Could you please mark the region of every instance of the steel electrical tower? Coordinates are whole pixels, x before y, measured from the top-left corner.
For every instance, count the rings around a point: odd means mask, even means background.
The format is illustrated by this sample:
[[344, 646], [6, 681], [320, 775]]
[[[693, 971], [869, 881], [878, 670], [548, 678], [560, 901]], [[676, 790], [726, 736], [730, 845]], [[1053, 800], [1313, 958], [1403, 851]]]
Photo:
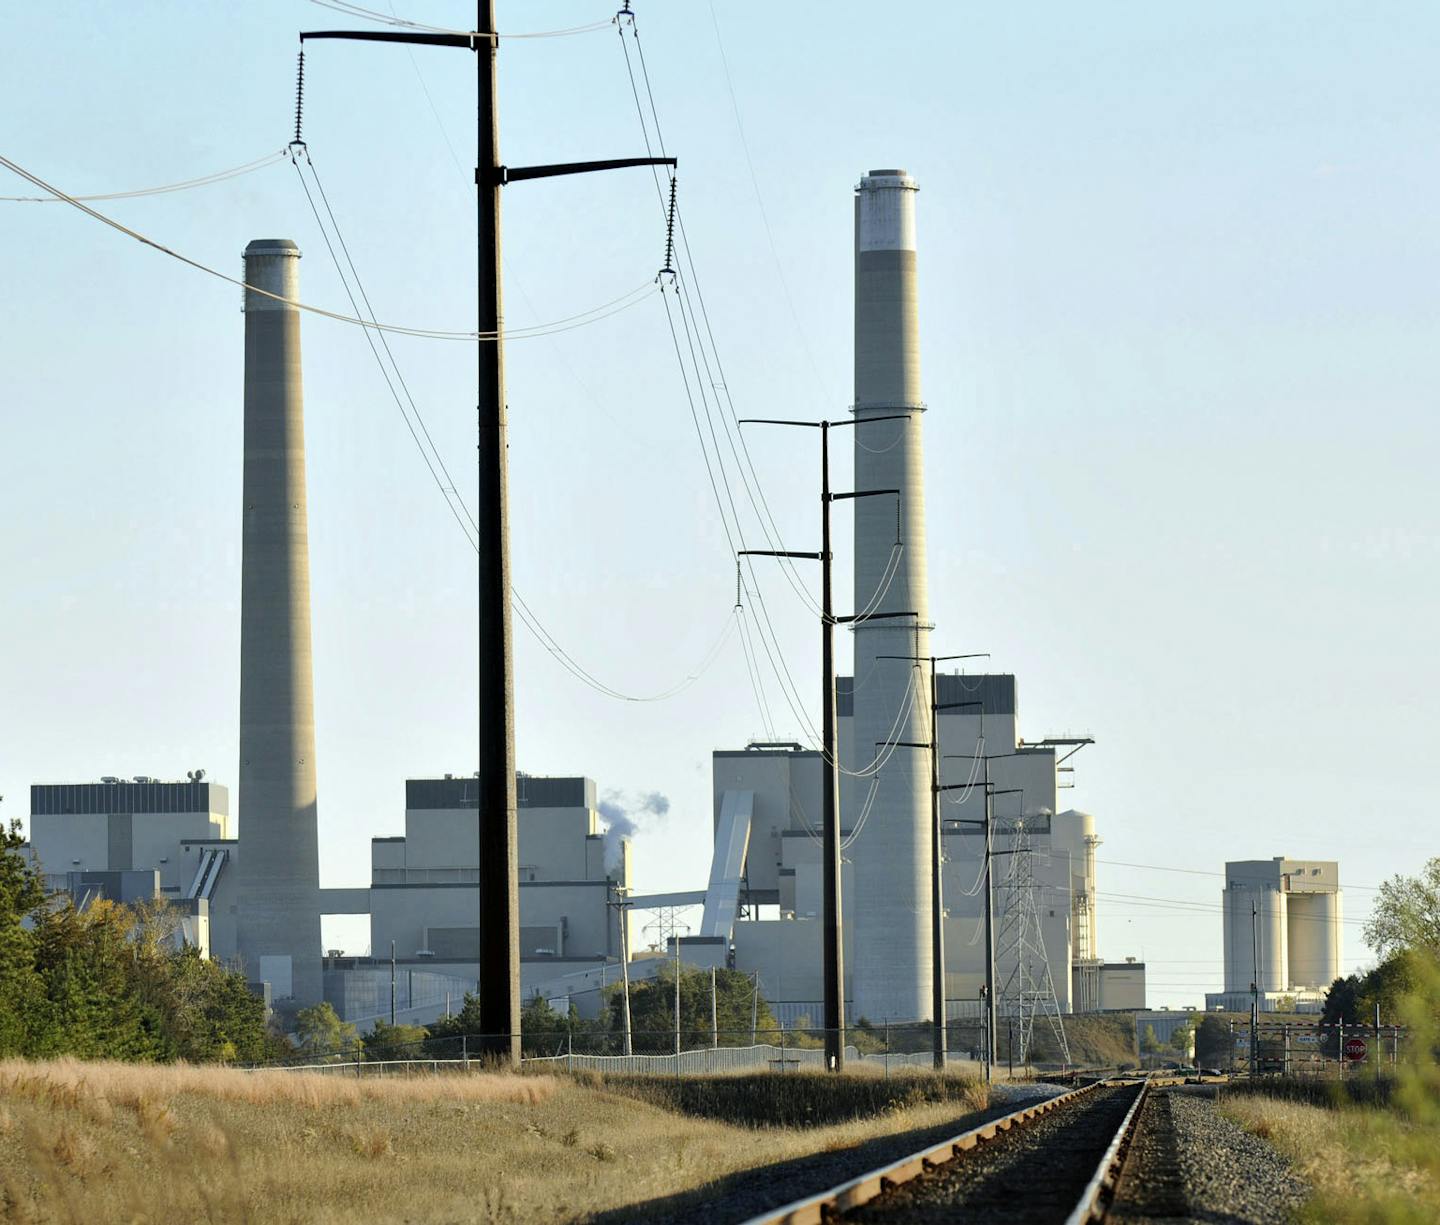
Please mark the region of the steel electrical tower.
[[1020, 1062], [1029, 1062], [1036, 1012], [1042, 1013], [1049, 1022], [1064, 1064], [1071, 1061], [1040, 925], [1037, 887], [1034, 877], [1030, 831], [1024, 816], [1012, 820], [1008, 872], [1003, 885], [1004, 903], [997, 941], [997, 962], [1009, 966], [998, 996], [1002, 1011], [1016, 1020], [1019, 1036]]

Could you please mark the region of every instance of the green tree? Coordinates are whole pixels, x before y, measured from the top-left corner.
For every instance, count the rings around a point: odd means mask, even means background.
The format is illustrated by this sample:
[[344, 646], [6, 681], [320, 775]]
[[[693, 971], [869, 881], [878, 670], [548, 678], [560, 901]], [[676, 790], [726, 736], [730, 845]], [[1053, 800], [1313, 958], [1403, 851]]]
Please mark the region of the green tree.
[[[721, 1046], [749, 1045], [751, 1038], [752, 998], [755, 1004], [756, 1027], [760, 1041], [779, 1041], [779, 1029], [764, 996], [753, 998], [751, 977], [735, 970], [716, 970], [716, 1012]], [[672, 963], [665, 963], [654, 978], [631, 983], [631, 1015], [635, 1052], [664, 1053], [673, 1050], [675, 969]], [[682, 1048], [690, 1049], [709, 1044], [711, 1028], [711, 972], [682, 967], [680, 978]], [[609, 1030], [615, 1034], [623, 1031], [623, 987], [613, 989], [609, 1002]]]
[[392, 1025], [377, 1019], [369, 1033], [362, 1038], [366, 1058], [374, 1060], [397, 1060], [425, 1058], [428, 1031], [424, 1026], [401, 1024]]
[[203, 958], [180, 940], [180, 915], [163, 900], [129, 907], [102, 900], [79, 910], [68, 897], [47, 898], [38, 874], [19, 848], [24, 845], [14, 824], [0, 833], [0, 1055], [44, 1056], [69, 1054], [87, 1058], [216, 1060], [264, 1058], [276, 1041], [266, 1028], [263, 1003], [250, 994], [242, 976]]
[[1428, 950], [1431, 956], [1440, 956], [1440, 856], [1428, 860], [1418, 877], [1396, 875], [1381, 885], [1362, 933], [1366, 943], [1382, 957], [1404, 950]]
[[1187, 1058], [1190, 1056], [1195, 1031], [1193, 1022], [1188, 1022], [1175, 1028], [1171, 1035], [1169, 1045], [1174, 1050]]
[[342, 1020], [328, 1001], [321, 1003], [299, 1010], [296, 1015], [296, 1035], [298, 1050], [307, 1055], [340, 1057], [356, 1053], [361, 1043], [355, 1026]]
[[479, 998], [476, 993], [466, 991], [460, 1010], [456, 1013], [438, 1020], [427, 1027], [433, 1038], [455, 1038], [465, 1035], [477, 1036], [483, 1032]]
[[26, 925], [45, 904], [45, 893], [41, 879], [19, 848], [25, 844], [17, 821], [0, 830], [0, 1057], [28, 1054], [44, 1039], [50, 1023], [43, 982], [35, 968], [35, 937]]
[[537, 994], [523, 1007], [521, 1015], [522, 1049], [526, 1055], [553, 1055], [565, 1052], [573, 1008], [570, 1013], [563, 1013], [553, 1007], [549, 1001]]
[[106, 900], [94, 901], [81, 912], [68, 900], [40, 911], [35, 918], [36, 969], [44, 983], [49, 1023], [45, 1037], [29, 1053], [33, 1055], [71, 1054], [84, 1058], [108, 1058], [124, 1060], [167, 1060], [178, 1055], [159, 1004], [142, 989], [142, 971], [132, 939], [136, 918], [128, 908]]
[[1155, 1054], [1161, 1047], [1153, 1024], [1146, 1024], [1141, 1038], [1140, 1049], [1143, 1054]]
[[1195, 1059], [1203, 1066], [1228, 1068], [1232, 1055], [1232, 1036], [1228, 1022], [1219, 1016], [1207, 1015], [1199, 1023], [1195, 1031]]

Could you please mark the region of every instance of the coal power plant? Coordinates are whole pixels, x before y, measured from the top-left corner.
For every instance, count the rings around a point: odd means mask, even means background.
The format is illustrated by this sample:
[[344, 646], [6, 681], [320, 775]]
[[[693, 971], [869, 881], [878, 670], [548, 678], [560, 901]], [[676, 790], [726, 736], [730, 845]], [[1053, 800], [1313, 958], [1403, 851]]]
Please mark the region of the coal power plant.
[[[1014, 675], [941, 669], [931, 684], [931, 637], [937, 626], [956, 640], [966, 632], [958, 614], [932, 608], [928, 596], [916, 180], [902, 169], [876, 169], [861, 176], [854, 197], [854, 375], [849, 437], [855, 490], [877, 492], [854, 502], [853, 674], [836, 678], [843, 1004], [852, 1022], [931, 1022], [941, 991], [947, 1019], [978, 1017], [988, 988], [1003, 1015], [1144, 1008], [1145, 966], [1133, 957], [1108, 960], [1099, 952], [1098, 819], [1061, 803], [1086, 737], [1023, 737]], [[370, 880], [347, 888], [320, 888], [298, 248], [290, 239], [258, 239], [245, 249], [240, 713], [236, 813], [225, 788], [194, 770], [184, 784], [151, 778], [37, 786], [31, 796], [31, 847], [52, 885], [80, 899], [165, 897], [183, 910], [187, 937], [209, 955], [240, 966], [282, 1018], [324, 999], [351, 1021], [432, 1021], [476, 988], [489, 933], [481, 920], [478, 785], [473, 762], [445, 776], [404, 779], [405, 834], [372, 839]], [[817, 1023], [825, 1013], [825, 887], [820, 828], [831, 764], [819, 749], [797, 742], [760, 740], [712, 748], [712, 861], [708, 879], [645, 895], [634, 891], [628, 817], [600, 803], [593, 778], [517, 776], [520, 990], [593, 1016], [620, 974], [641, 981], [669, 962], [746, 971], [783, 1024]], [[321, 916], [368, 915], [370, 956], [322, 949]], [[1025, 867], [1006, 890], [986, 875], [987, 845]], [[636, 932], [657, 915], [662, 939], [638, 953]], [[932, 765], [946, 798], [944, 830], [935, 827]], [[1292, 917], [1318, 888], [1290, 883]]]

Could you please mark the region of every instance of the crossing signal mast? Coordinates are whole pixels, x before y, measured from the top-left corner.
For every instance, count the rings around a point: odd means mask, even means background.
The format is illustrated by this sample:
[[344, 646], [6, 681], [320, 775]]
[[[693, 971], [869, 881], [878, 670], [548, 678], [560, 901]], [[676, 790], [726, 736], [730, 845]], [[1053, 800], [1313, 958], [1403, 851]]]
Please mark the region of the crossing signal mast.
[[[478, 764], [479, 938], [478, 988], [483, 1039], [491, 1055], [518, 1067], [521, 1053], [517, 819], [514, 735], [514, 687], [512, 646], [501, 239], [501, 187], [527, 180], [637, 166], [677, 166], [674, 157], [640, 157], [510, 168], [500, 161], [496, 66], [498, 43], [493, 0], [477, 0], [475, 28], [471, 32], [315, 31], [300, 34], [302, 49], [308, 40], [349, 40], [466, 49], [476, 56], [477, 112], [478, 359], [477, 368], [478, 500], [476, 518], [479, 558], [478, 702], [479, 712]], [[297, 97], [297, 140], [301, 102]]]

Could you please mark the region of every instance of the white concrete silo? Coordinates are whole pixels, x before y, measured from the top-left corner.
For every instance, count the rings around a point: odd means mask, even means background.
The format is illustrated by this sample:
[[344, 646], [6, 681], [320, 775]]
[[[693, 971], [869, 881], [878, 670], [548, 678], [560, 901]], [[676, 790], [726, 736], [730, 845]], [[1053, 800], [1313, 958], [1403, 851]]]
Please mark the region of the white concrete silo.
[[1341, 898], [1338, 889], [1313, 892], [1291, 892], [1287, 895], [1288, 961], [1289, 986], [1319, 990], [1327, 989], [1341, 973], [1340, 939], [1341, 927]]
[[[865, 765], [887, 740], [929, 741], [929, 670], [879, 655], [929, 655], [929, 635], [916, 266], [915, 181], [902, 170], [872, 170], [859, 182], [855, 204], [854, 469], [856, 490], [900, 489], [899, 517], [893, 497], [867, 497], [855, 502], [855, 610], [914, 613], [917, 617], [870, 620], [855, 626], [854, 764]], [[930, 1017], [932, 960], [929, 759], [924, 750], [898, 749], [880, 773], [864, 834], [854, 845], [854, 1016], [916, 1020]], [[863, 424], [865, 418], [897, 415], [903, 418]], [[880, 597], [892, 561], [895, 577]]]
[[1227, 886], [1223, 895], [1223, 917], [1225, 948], [1225, 991], [1230, 992], [1248, 992], [1254, 982], [1260, 991], [1283, 992], [1288, 986], [1288, 930], [1285, 892], [1278, 861], [1227, 862]]

